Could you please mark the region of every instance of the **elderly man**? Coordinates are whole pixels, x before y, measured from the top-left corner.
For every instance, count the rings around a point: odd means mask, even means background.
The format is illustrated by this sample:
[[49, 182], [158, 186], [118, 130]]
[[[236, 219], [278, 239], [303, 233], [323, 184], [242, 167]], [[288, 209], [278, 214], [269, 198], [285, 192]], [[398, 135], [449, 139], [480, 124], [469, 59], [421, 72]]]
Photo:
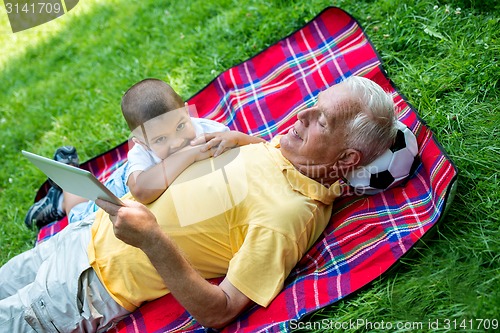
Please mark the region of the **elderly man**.
[[[0, 269], [0, 327], [15, 332], [87, 332], [102, 331], [143, 303], [171, 292], [182, 305], [204, 326], [218, 328], [226, 325], [253, 303], [266, 307], [280, 291], [290, 271], [317, 239], [329, 222], [333, 201], [340, 194], [338, 180], [347, 171], [359, 165], [367, 164], [391, 145], [395, 137], [393, 101], [378, 85], [364, 78], [352, 77], [320, 93], [316, 105], [298, 113], [296, 122], [286, 135], [277, 138], [274, 143], [260, 143], [233, 149], [218, 157], [196, 163], [184, 171], [158, 200], [146, 207], [132, 200], [131, 196], [124, 196], [125, 206], [117, 206], [101, 200], [97, 202], [103, 209], [91, 218], [69, 226], [58, 235], [33, 249], [14, 258]], [[225, 275], [220, 285], [212, 285], [205, 279]], [[206, 139], [217, 138], [218, 134], [211, 134]]]

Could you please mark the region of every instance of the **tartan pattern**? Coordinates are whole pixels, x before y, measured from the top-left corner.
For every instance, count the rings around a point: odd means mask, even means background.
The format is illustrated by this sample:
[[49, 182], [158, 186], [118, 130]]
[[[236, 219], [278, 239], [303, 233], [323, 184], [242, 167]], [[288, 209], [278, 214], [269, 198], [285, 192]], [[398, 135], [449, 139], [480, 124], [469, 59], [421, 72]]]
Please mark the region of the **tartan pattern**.
[[[289, 331], [289, 322], [335, 302], [365, 286], [390, 268], [443, 217], [448, 197], [457, 177], [457, 171], [429, 130], [387, 76], [376, 51], [355, 19], [339, 8], [329, 7], [302, 28], [250, 59], [224, 72], [189, 100], [189, 104], [195, 104], [200, 117], [206, 117], [226, 124], [231, 128], [269, 139], [278, 134], [286, 132], [292, 125], [299, 110], [314, 103], [317, 93], [351, 75], [365, 76], [375, 81], [392, 94], [398, 108], [398, 118], [415, 133], [419, 145], [420, 165], [406, 184], [369, 197], [344, 196], [336, 201], [330, 224], [318, 241], [297, 265], [287, 280], [284, 289], [266, 309], [256, 305], [222, 331], [227, 332], [268, 332]], [[111, 332], [157, 332], [204, 331], [177, 302], [170, 294], [144, 305], [119, 323]], [[95, 159], [89, 162], [100, 170], [103, 165], [110, 166], [120, 161], [113, 150], [99, 157], [100, 163]], [[124, 150], [125, 144], [114, 149]]]

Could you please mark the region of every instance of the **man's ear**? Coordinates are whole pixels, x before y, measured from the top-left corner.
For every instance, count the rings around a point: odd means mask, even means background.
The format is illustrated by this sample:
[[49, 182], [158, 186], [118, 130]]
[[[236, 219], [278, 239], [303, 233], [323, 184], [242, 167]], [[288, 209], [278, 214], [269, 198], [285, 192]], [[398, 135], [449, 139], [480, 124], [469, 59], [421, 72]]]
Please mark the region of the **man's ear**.
[[361, 158], [361, 152], [355, 149], [348, 148], [342, 152], [338, 160], [338, 167], [342, 169], [351, 169], [356, 167], [359, 165]]

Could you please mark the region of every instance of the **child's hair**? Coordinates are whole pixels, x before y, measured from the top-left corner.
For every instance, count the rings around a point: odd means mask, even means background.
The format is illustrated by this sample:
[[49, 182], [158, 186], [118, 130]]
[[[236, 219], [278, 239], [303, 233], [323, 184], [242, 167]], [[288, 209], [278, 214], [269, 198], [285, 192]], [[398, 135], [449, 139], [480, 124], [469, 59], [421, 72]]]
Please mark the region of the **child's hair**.
[[121, 108], [123, 115], [131, 131], [142, 125], [146, 122], [167, 112], [183, 107], [184, 103], [181, 97], [174, 91], [170, 85], [163, 81], [158, 79], [147, 78], [135, 84], [129, 88], [122, 98]]

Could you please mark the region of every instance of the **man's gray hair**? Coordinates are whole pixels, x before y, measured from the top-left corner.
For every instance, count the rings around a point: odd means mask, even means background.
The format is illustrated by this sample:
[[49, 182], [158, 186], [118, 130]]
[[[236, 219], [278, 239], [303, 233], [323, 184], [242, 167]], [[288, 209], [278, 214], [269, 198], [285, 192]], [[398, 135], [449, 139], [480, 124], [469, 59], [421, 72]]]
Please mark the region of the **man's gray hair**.
[[352, 76], [343, 81], [343, 82], [352, 93], [358, 109], [354, 118], [347, 122], [346, 126], [347, 134], [346, 143], [347, 147], [359, 150], [362, 156], [360, 161], [360, 165], [367, 165], [391, 146], [395, 139], [397, 131], [395, 124], [396, 120], [395, 113], [395, 106], [392, 97], [387, 93], [376, 83], [366, 78], [356, 76]]

